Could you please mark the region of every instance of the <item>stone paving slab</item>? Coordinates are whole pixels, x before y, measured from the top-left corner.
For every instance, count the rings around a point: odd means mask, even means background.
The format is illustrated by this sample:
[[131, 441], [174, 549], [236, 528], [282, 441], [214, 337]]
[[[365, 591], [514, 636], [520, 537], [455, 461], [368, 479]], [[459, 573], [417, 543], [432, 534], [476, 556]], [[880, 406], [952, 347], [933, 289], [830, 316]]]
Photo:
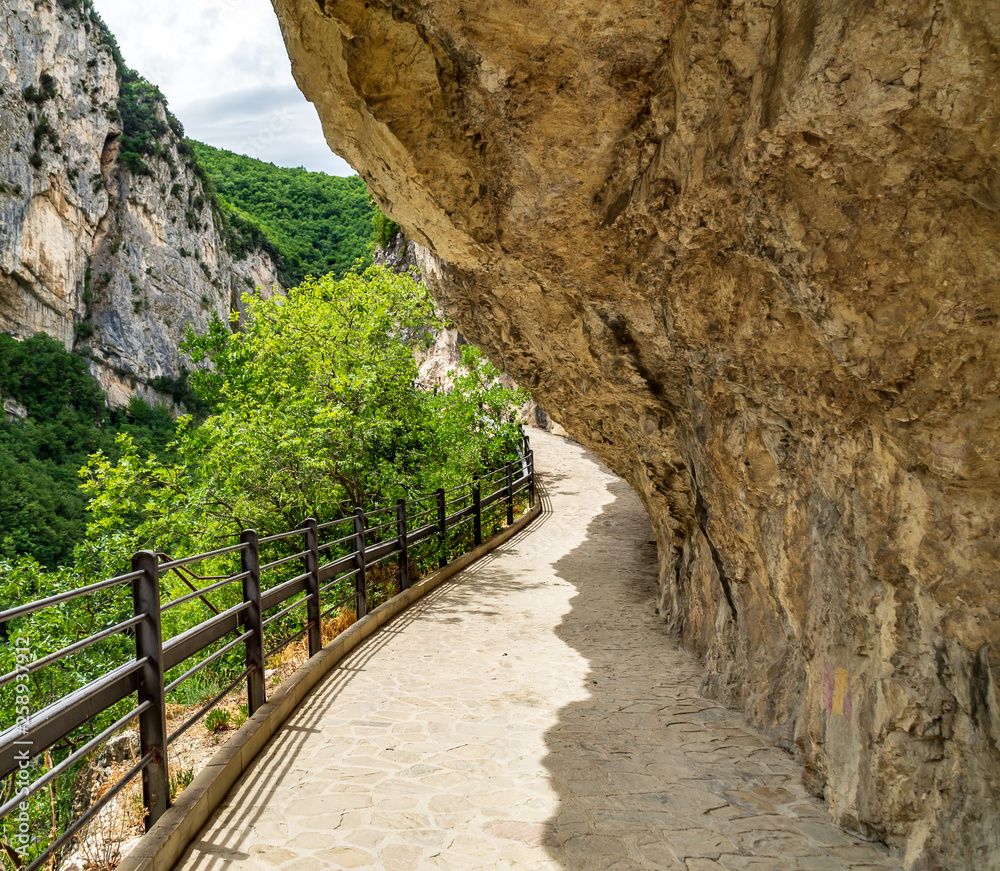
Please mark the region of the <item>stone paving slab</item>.
[[633, 492], [581, 447], [566, 439], [535, 432], [532, 438], [548, 505], [541, 521], [410, 608], [343, 661], [301, 706], [231, 793], [178, 865], [179, 871], [319, 871], [323, 869], [521, 869], [729, 871], [872, 871], [901, 868], [887, 850], [841, 831], [803, 787], [796, 761], [749, 729], [739, 714], [697, 695], [703, 668], [668, 635], [654, 608], [656, 555], [648, 520]]

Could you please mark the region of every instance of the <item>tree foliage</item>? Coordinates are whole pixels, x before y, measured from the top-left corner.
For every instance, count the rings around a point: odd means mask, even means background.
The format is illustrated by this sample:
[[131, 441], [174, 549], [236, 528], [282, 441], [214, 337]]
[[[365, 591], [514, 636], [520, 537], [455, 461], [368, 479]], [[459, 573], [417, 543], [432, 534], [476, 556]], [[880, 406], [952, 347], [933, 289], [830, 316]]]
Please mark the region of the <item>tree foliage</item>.
[[112, 411], [106, 408], [104, 397], [84, 358], [66, 351], [58, 341], [42, 333], [22, 342], [0, 333], [0, 399], [15, 401], [28, 411], [25, 419], [0, 417], [0, 557], [30, 556], [49, 569], [68, 562], [85, 532], [85, 499], [77, 472], [91, 454], [99, 450], [115, 455], [115, 435], [120, 431], [130, 432], [141, 449], [163, 451], [173, 432], [173, 422], [168, 412], [135, 399], [127, 409]]
[[363, 181], [357, 176], [341, 178], [299, 169], [282, 168], [275, 165], [192, 141], [191, 145], [198, 160], [205, 168], [222, 203], [234, 217], [234, 223], [250, 221], [275, 243], [283, 258], [282, 283], [286, 286], [296, 286], [308, 276], [344, 275], [358, 264], [363, 268], [372, 262], [368, 248], [371, 237], [373, 208]]
[[381, 211], [375, 202], [371, 199], [372, 212], [371, 217], [373, 238], [371, 243], [373, 247], [385, 248], [402, 229], [399, 225]]
[[[137, 418], [108, 444], [115, 424], [83, 362], [44, 335], [22, 343], [0, 336], [0, 391], [26, 405], [32, 418], [7, 426], [8, 441], [35, 439], [24, 466], [50, 461], [65, 473], [80, 457], [68, 448], [93, 452], [83, 472], [87, 512], [87, 534], [74, 546], [72, 565], [49, 572], [31, 552], [0, 553], [0, 603], [23, 603], [127, 572], [131, 554], [143, 548], [185, 556], [233, 543], [241, 528], [254, 527], [266, 534], [297, 528], [308, 515], [323, 521], [347, 515], [353, 507], [389, 506], [397, 499], [470, 482], [470, 477], [516, 457], [521, 435], [513, 417], [525, 398], [521, 391], [504, 387], [498, 372], [475, 351], [466, 351], [466, 371], [454, 374], [452, 391], [419, 390], [413, 346], [439, 324], [425, 289], [410, 278], [372, 267], [362, 275], [309, 280], [286, 296], [264, 301], [246, 295], [243, 327], [237, 333], [217, 319], [204, 335], [189, 334], [185, 345], [196, 362], [214, 364], [191, 375], [190, 384], [211, 412], [200, 424], [187, 417], [163, 430]], [[130, 590], [124, 586], [15, 620], [0, 635], [0, 674], [14, 669], [21, 638], [34, 660], [114, 626], [131, 614]], [[34, 712], [135, 656], [131, 637], [121, 632], [30, 677], [30, 708]], [[28, 804], [34, 836], [27, 858], [38, 855], [73, 815], [79, 766]], [[36, 774], [53, 766], [124, 713], [125, 702], [97, 717], [31, 763]], [[193, 598], [163, 613], [163, 636], [171, 638], [206, 618], [204, 602]], [[13, 726], [18, 710], [15, 686], [0, 687], [0, 730]], [[238, 555], [224, 554], [201, 563], [203, 574], [225, 576], [238, 571]], [[228, 681], [244, 667], [239, 647], [218, 658], [212, 668]], [[238, 583], [211, 593], [215, 608], [233, 607], [241, 594]], [[167, 573], [161, 579], [164, 602], [188, 591], [180, 580]], [[295, 628], [292, 614], [270, 626], [279, 639]], [[0, 826], [0, 842], [11, 844], [12, 817]], [[166, 675], [169, 682], [191, 665], [185, 662]], [[173, 438], [169, 451], [155, 444], [159, 438]]]
[[151, 173], [145, 158], [155, 155], [163, 155], [163, 138], [172, 130], [167, 122], [166, 101], [160, 89], [131, 70], [126, 70], [120, 86], [118, 105], [123, 132], [121, 137], [118, 160], [136, 173], [143, 174]]
[[129, 436], [119, 438], [119, 460], [97, 455], [88, 470], [92, 534], [100, 536], [124, 529], [134, 529], [133, 548], [154, 547], [188, 552], [213, 547], [247, 527], [276, 531], [294, 527], [309, 515], [328, 520], [349, 508], [391, 504], [395, 499], [452, 485], [516, 454], [520, 434], [512, 417], [524, 398], [519, 390], [501, 387], [497, 371], [484, 359], [469, 357], [470, 373], [457, 377], [453, 392], [420, 391], [412, 345], [430, 328], [438, 325], [427, 290], [408, 277], [372, 267], [364, 274], [307, 281], [284, 297], [264, 301], [247, 296], [244, 328], [234, 333], [217, 319], [203, 336], [189, 335], [185, 348], [196, 362], [210, 361], [213, 367], [192, 373], [191, 383], [215, 411], [197, 427], [185, 422], [177, 433], [177, 462], [164, 462], [139, 450]]

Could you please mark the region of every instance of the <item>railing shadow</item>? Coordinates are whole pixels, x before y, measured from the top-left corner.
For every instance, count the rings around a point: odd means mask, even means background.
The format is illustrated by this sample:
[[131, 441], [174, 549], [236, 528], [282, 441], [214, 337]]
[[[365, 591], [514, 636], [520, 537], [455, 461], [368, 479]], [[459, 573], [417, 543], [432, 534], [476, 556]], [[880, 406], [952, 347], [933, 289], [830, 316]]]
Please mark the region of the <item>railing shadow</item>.
[[491, 591], [502, 592], [524, 590], [526, 585], [497, 568], [498, 561], [525, 537], [538, 531], [538, 524], [544, 523], [547, 512], [543, 502], [542, 514], [534, 523], [422, 598], [419, 607], [403, 611], [360, 645], [310, 692], [309, 703], [298, 708], [269, 742], [266, 751], [260, 753], [219, 805], [213, 817], [211, 836], [206, 832], [190, 844], [176, 866], [191, 871], [220, 871], [234, 861], [251, 858], [235, 846], [247, 830], [271, 824], [265, 815], [275, 798], [288, 793], [291, 787], [310, 776], [310, 770], [298, 762], [308, 737], [322, 731], [320, 724], [340, 701], [351, 699], [352, 685], [361, 673], [417, 621], [421, 622], [424, 631], [432, 631], [435, 624], [454, 632], [455, 626], [477, 615], [491, 616], [496, 613], [483, 608], [482, 584], [487, 583]]

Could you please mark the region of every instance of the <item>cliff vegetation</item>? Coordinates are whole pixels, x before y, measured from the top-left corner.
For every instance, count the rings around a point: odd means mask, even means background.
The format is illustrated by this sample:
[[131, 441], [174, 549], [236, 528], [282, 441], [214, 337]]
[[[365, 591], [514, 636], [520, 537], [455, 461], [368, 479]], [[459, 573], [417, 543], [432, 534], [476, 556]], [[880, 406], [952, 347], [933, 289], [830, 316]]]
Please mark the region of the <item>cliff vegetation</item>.
[[[232, 543], [242, 528], [256, 528], [264, 535], [296, 528], [310, 515], [322, 522], [349, 514], [353, 507], [393, 506], [396, 499], [469, 482], [470, 476], [516, 458], [521, 439], [515, 416], [524, 399], [521, 391], [502, 387], [497, 371], [484, 359], [472, 359], [451, 392], [418, 390], [413, 342], [438, 324], [426, 289], [409, 278], [374, 267], [364, 275], [309, 280], [279, 301], [247, 298], [243, 329], [237, 333], [215, 320], [205, 334], [189, 336], [187, 345], [195, 359], [210, 358], [215, 368], [192, 379], [212, 412], [202, 423], [183, 417], [164, 452], [151, 432], [136, 427], [119, 434], [111, 450], [100, 438], [84, 472], [88, 525], [69, 566], [50, 572], [32, 557], [0, 558], [0, 601], [29, 601], [126, 572], [131, 553], [142, 549], [189, 555]], [[20, 393], [25, 402], [89, 436], [104, 411], [100, 393], [73, 356], [55, 350], [44, 374], [21, 366]], [[130, 606], [128, 589], [116, 588], [86, 599], [84, 611], [44, 612], [17, 625], [39, 657], [89, 635]], [[122, 632], [32, 679], [34, 709], [134, 656], [134, 640]], [[84, 768], [79, 765], [29, 802], [35, 837], [26, 860], [38, 855], [73, 815]], [[39, 766], [52, 766], [123, 713], [112, 709], [65, 739]], [[194, 600], [164, 614], [164, 634], [169, 638], [203, 618], [204, 601]], [[206, 679], [225, 683], [246, 666], [239, 646], [214, 664]], [[172, 693], [169, 701], [192, 704], [217, 692], [218, 686], [194, 682]], [[0, 688], [0, 732], [15, 723], [14, 686]], [[237, 584], [211, 595], [213, 609], [233, 607], [242, 594]], [[11, 815], [0, 827], [0, 846], [12, 843], [18, 819]], [[0, 674], [15, 666], [13, 645], [0, 643]], [[169, 573], [162, 580], [171, 598], [189, 590]], [[286, 636], [299, 617], [291, 615], [272, 625], [277, 638]], [[0, 342], [0, 349], [17, 351], [28, 343]], [[0, 849], [0, 868], [13, 856]], [[35, 341], [43, 348], [58, 344], [44, 338]], [[0, 356], [0, 377], [11, 380]]]
[[142, 450], [162, 454], [173, 435], [174, 420], [165, 406], [152, 407], [142, 399], [133, 399], [127, 407], [109, 410], [99, 384], [87, 370], [87, 361], [42, 332], [22, 342], [0, 333], [0, 399], [9, 411], [0, 421], [0, 560], [29, 555], [47, 570], [70, 563], [74, 546], [84, 538], [86, 498], [80, 488], [79, 470], [97, 450], [118, 457], [117, 434], [125, 431]]

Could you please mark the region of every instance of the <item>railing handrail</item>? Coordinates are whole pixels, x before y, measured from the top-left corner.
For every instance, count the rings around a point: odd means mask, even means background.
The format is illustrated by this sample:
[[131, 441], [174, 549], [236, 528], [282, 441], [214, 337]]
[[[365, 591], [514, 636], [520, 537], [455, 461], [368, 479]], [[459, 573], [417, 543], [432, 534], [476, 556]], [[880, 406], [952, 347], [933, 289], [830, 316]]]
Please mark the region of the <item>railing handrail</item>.
[[[101, 804], [120, 791], [128, 780], [141, 774], [147, 829], [170, 807], [168, 743], [200, 718], [245, 678], [250, 716], [267, 700], [264, 679], [264, 627], [304, 604], [307, 610], [304, 628], [279, 645], [277, 649], [306, 635], [310, 657], [322, 650], [321, 625], [324, 615], [353, 600], [358, 620], [368, 612], [368, 569], [397, 554], [399, 592], [410, 584], [410, 547], [437, 536], [438, 565], [448, 565], [449, 533], [472, 520], [474, 548], [482, 543], [482, 515], [492, 506], [503, 502], [508, 526], [514, 522], [514, 499], [527, 489], [529, 507], [535, 504], [534, 457], [524, 430], [517, 460], [451, 489], [397, 501], [396, 505], [354, 511], [346, 517], [321, 524], [310, 518], [294, 530], [260, 538], [254, 530], [245, 530], [236, 544], [178, 559], [148, 551], [134, 555], [130, 573], [0, 612], [0, 625], [99, 592], [131, 583], [134, 615], [97, 634], [18, 668], [4, 682], [31, 673], [121, 631], [134, 630], [136, 657], [55, 700], [20, 724], [0, 733], [0, 784], [24, 766], [24, 747], [34, 760], [72, 733], [132, 696], [137, 700], [128, 719], [139, 719], [140, 763], [114, 784]], [[246, 667], [234, 684], [168, 737], [166, 733], [166, 694], [241, 643], [246, 647]], [[199, 598], [215, 613], [164, 641], [160, 613]], [[161, 604], [162, 576], [171, 569], [213, 584], [197, 589], [186, 576], [183, 580], [193, 592]], [[200, 578], [183, 567], [225, 555], [239, 555], [240, 569], [230, 574]], [[72, 823], [67, 830], [23, 871], [35, 871], [93, 815], [92, 808]], [[242, 603], [219, 611], [205, 597], [208, 593], [242, 582]], [[292, 540], [299, 536], [304, 545], [292, 554], [261, 564], [260, 545]], [[298, 561], [302, 572], [262, 591], [261, 573]], [[320, 601], [322, 593], [354, 579], [354, 592], [324, 612]], [[165, 675], [235, 633], [237, 637], [168, 683]], [[19, 792], [36, 789], [53, 778], [52, 768], [25, 786], [18, 777]], [[320, 542], [319, 533], [327, 529], [336, 534], [352, 521], [353, 531], [328, 543]], [[409, 507], [418, 508], [411, 520], [421, 520], [421, 525], [410, 529]], [[280, 612], [265, 620], [264, 613], [294, 600]], [[330, 557], [321, 563], [320, 555], [331, 551]], [[11, 802], [0, 822], [13, 811]], [[380, 521], [369, 527], [369, 517]]]

